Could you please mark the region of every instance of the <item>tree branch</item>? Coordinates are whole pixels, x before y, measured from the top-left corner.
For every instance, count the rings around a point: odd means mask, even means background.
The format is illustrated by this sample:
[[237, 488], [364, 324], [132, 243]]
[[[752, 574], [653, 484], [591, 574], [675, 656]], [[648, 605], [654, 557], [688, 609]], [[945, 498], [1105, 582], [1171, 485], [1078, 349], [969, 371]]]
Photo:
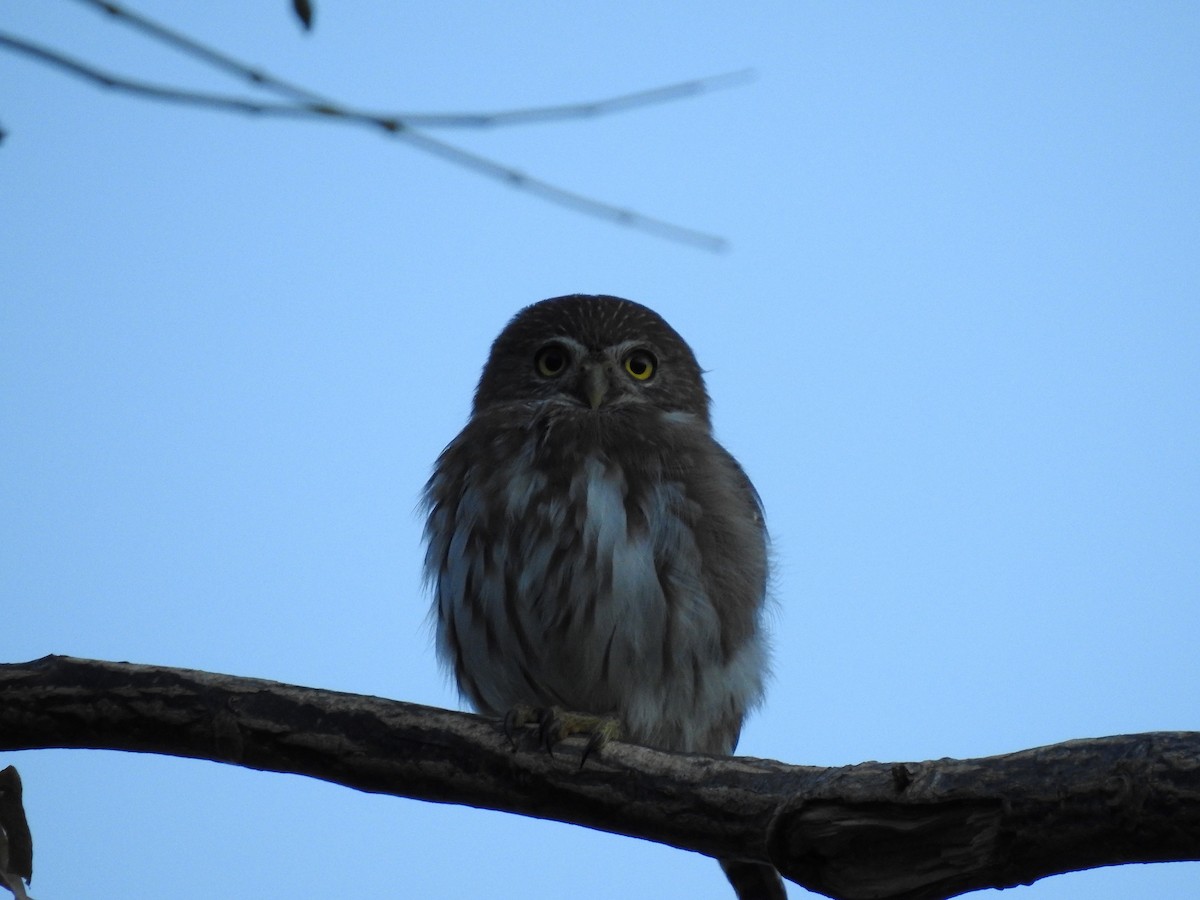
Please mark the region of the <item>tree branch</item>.
[[1125, 863], [1200, 859], [1200, 733], [1156, 733], [1076, 741], [983, 759], [817, 768], [749, 758], [664, 753], [626, 744], [610, 744], [579, 769], [582, 742], [570, 738], [553, 756], [531, 749], [514, 752], [496, 725], [478, 717], [402, 702], [189, 670], [52, 656], [24, 664], [0, 665], [0, 749], [83, 748], [127, 750], [208, 759], [257, 769], [301, 774], [371, 792], [515, 812], [638, 837], [706, 854], [770, 861], [791, 881], [841, 900], [936, 900], [987, 887], [1006, 887], [1073, 870]]
[[355, 109], [247, 64], [120, 5], [102, 0], [77, 0], [161, 43], [253, 86], [287, 99], [282, 103], [173, 87], [111, 73], [57, 50], [11, 34], [0, 33], [0, 46], [108, 89], [163, 102], [262, 116], [323, 119], [365, 125], [442, 159], [579, 212], [715, 252], [728, 248], [724, 238], [601, 201], [555, 185], [422, 132], [418, 128], [452, 127], [474, 129], [595, 117], [690, 97], [742, 83], [753, 77], [749, 69], [692, 80], [588, 102], [489, 112], [378, 114]]
[[[745, 69], [638, 91], [594, 101], [499, 111], [438, 113], [405, 112], [382, 115], [354, 112], [351, 117], [370, 118], [378, 125], [402, 120], [409, 126], [482, 128], [595, 117], [673, 101], [743, 84], [753, 78], [752, 70]], [[252, 66], [118, 4], [102, 0], [75, 0], [103, 13], [159, 42], [252, 85], [305, 104], [337, 106], [333, 101], [308, 89]]]

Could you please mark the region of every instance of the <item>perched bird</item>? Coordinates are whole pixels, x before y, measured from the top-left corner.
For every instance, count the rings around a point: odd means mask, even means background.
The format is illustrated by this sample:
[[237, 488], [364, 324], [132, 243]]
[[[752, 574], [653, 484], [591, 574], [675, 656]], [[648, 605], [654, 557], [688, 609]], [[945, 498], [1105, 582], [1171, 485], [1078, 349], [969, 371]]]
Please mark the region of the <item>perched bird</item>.
[[[426, 577], [433, 588], [438, 653], [477, 712], [524, 722], [523, 711], [554, 709], [587, 716], [600, 741], [608, 734], [658, 749], [728, 754], [734, 751], [745, 716], [761, 701], [767, 658], [763, 619], [768, 567], [766, 533], [760, 499], [738, 462], [713, 438], [703, 374], [688, 344], [658, 314], [639, 304], [612, 296], [573, 295], [544, 300], [520, 311], [496, 338], [477, 387], [470, 421], [440, 456], [426, 489]], [[786, 897], [779, 875], [769, 866], [740, 860], [721, 861], [741, 900], [775, 900]], [[576, 716], [559, 726], [559, 732], [580, 730]]]

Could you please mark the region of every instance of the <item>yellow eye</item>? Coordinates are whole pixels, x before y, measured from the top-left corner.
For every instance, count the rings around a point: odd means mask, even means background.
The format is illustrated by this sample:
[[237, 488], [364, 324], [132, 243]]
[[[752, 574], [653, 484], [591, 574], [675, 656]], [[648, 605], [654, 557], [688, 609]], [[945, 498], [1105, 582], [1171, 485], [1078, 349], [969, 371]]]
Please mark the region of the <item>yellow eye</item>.
[[540, 349], [535, 356], [535, 365], [539, 374], [547, 378], [554, 378], [561, 374], [566, 369], [569, 362], [568, 352], [559, 344], [549, 344]]
[[644, 382], [652, 378], [656, 369], [656, 358], [646, 350], [635, 350], [626, 357], [624, 364], [625, 370], [636, 380]]

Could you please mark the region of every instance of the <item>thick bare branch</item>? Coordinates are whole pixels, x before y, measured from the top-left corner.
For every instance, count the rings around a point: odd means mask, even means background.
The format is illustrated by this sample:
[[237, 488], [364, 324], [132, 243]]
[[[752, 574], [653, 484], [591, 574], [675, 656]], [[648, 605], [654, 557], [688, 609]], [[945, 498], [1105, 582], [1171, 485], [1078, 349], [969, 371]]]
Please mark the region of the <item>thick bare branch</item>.
[[1050, 874], [1119, 863], [1200, 859], [1200, 733], [1160, 733], [1082, 740], [983, 759], [894, 764], [872, 762], [832, 769], [788, 765], [768, 760], [665, 753], [613, 743], [579, 769], [580, 744], [570, 741], [553, 757], [535, 750], [513, 752], [496, 725], [474, 716], [388, 700], [187, 670], [46, 656], [35, 662], [0, 666], [0, 750], [64, 747], [130, 750], [208, 759], [259, 769], [303, 774], [366, 791], [503, 810], [626, 834], [712, 855], [771, 861], [789, 880], [843, 900], [935, 900], [982, 888], [1028, 883]]

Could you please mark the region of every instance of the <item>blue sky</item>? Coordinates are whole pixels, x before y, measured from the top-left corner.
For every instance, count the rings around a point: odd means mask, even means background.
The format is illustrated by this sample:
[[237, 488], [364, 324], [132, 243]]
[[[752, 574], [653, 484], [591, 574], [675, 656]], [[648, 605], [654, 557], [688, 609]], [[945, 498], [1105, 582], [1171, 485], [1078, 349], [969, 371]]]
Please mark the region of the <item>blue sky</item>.
[[[746, 727], [741, 752], [815, 765], [989, 755], [1080, 737], [1200, 726], [1200, 10], [1192, 3], [912, 3], [614, 4], [318, 3], [316, 32], [303, 37], [283, 4], [141, 2], [138, 9], [270, 71], [359, 107], [409, 111], [500, 109], [587, 100], [750, 66], [759, 74], [749, 86], [609, 118], [441, 136], [571, 189], [728, 237], [731, 251], [713, 255], [574, 214], [353, 126], [266, 120], [152, 104], [102, 90], [0, 52], [0, 429], [0, 659], [25, 660], [54, 653], [200, 668], [454, 707], [458, 700], [432, 653], [420, 576], [419, 491], [437, 454], [462, 425], [490, 340], [521, 305], [565, 292], [615, 292], [655, 307], [690, 341], [708, 374], [718, 436], [742, 461], [765, 499], [775, 546], [774, 675], [766, 705]], [[495, 813], [364, 795], [301, 778], [143, 755], [55, 750], [3, 755], [22, 772], [36, 844], [34, 897], [208, 898], [218, 891], [284, 899], [327, 896], [727, 898], [713, 862], [657, 845]], [[0, 27], [121, 72], [215, 91], [244, 89], [131, 34], [77, 3], [4, 4]], [[1005, 896], [1043, 900], [1193, 896], [1198, 869], [1187, 864], [1108, 869], [1045, 880]]]

